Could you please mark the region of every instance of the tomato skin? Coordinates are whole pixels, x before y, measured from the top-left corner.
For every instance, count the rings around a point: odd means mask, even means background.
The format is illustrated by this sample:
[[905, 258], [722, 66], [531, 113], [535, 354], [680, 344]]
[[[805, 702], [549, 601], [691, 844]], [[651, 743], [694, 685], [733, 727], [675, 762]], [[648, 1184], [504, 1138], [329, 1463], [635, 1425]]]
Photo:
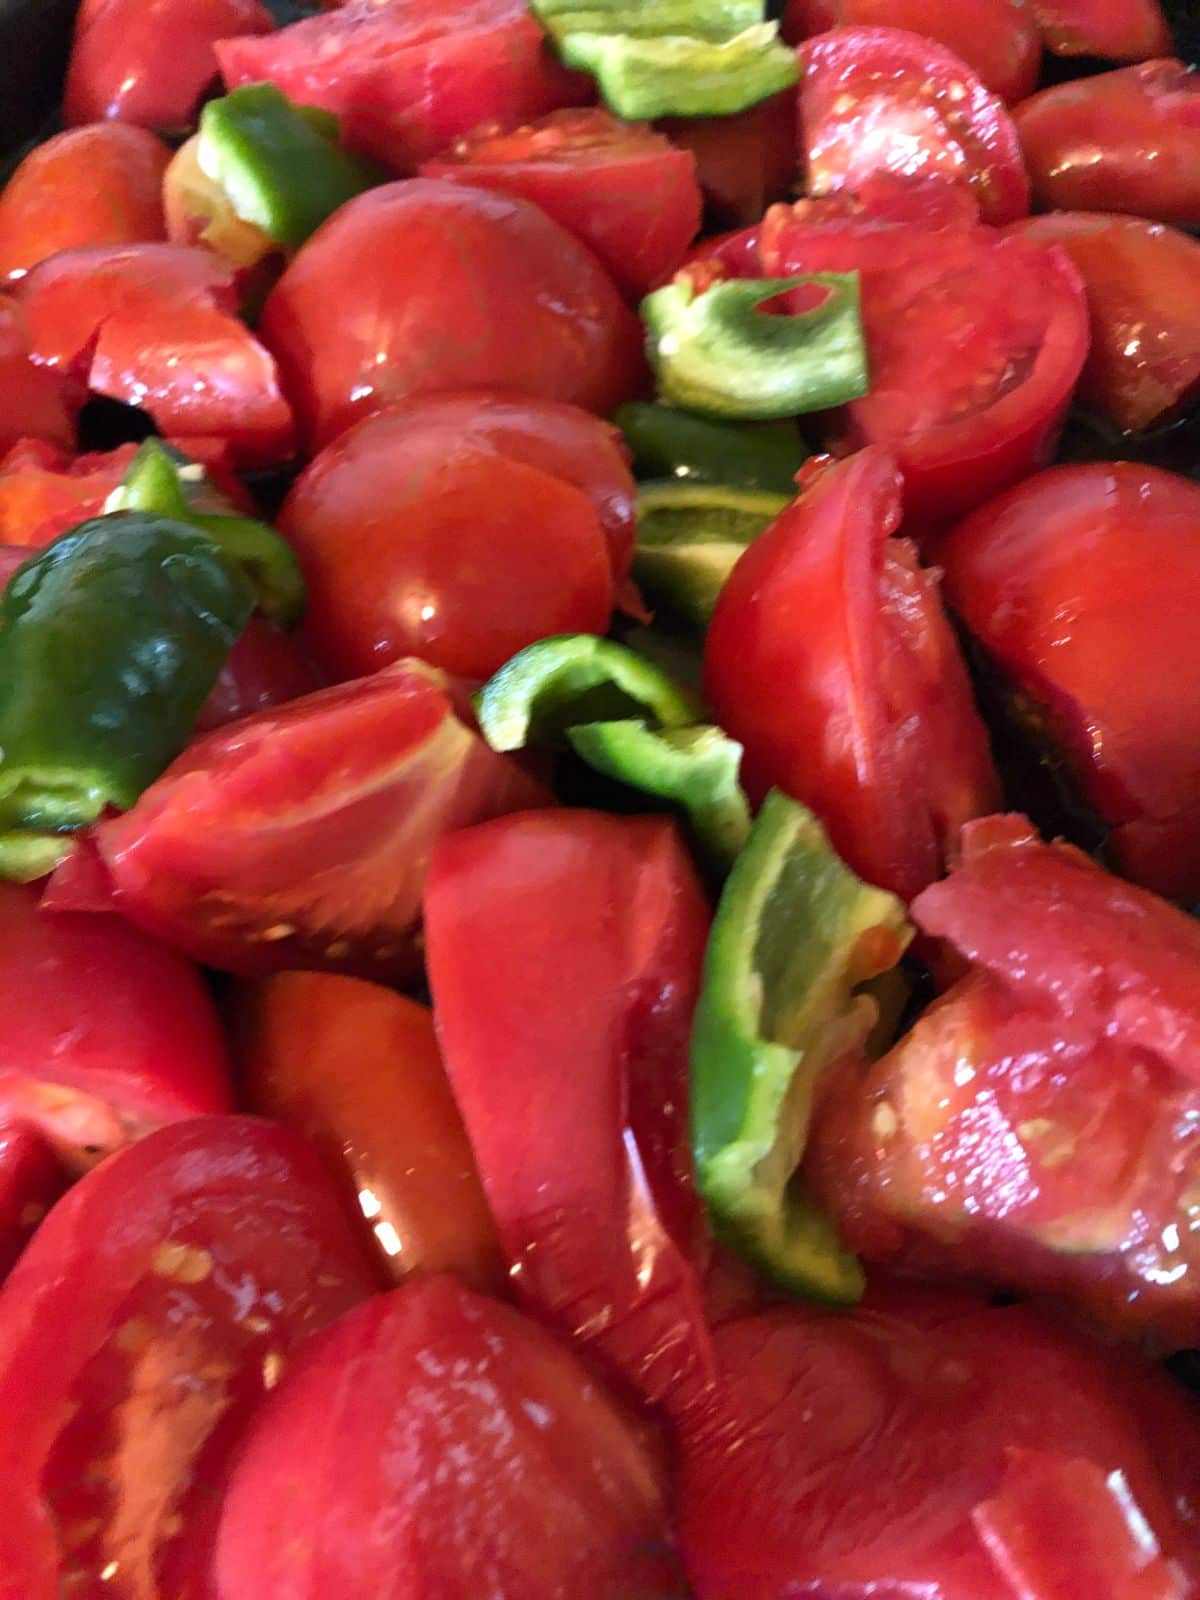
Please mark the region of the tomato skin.
[[445, 838], [435, 853], [425, 899], [428, 974], [445, 1061], [518, 1291], [637, 1393], [676, 1412], [689, 1403], [710, 1377], [709, 1341], [700, 1303], [700, 1216], [689, 1167], [687, 1044], [708, 924], [707, 904], [673, 825], [664, 818], [625, 819], [587, 811], [528, 812]]
[[25, 439], [43, 440], [67, 450], [75, 448], [75, 418], [83, 396], [69, 380], [34, 364], [30, 357], [31, 347], [27, 323], [20, 306], [6, 295], [0, 293], [0, 452], [6, 452]]
[[889, 455], [870, 448], [831, 468], [748, 547], [724, 586], [707, 636], [704, 671], [705, 692], [722, 727], [744, 745], [743, 779], [756, 797], [777, 786], [813, 807], [827, 825], [835, 847], [860, 875], [908, 899], [931, 881], [955, 853], [958, 830], [971, 817], [992, 810], [998, 791], [983, 729], [973, 705], [964, 667], [940, 605], [936, 576], [917, 567], [908, 542], [888, 538], [900, 521], [899, 477]]
[[[1200, 727], [1190, 684], [1200, 665], [1200, 652], [1193, 621], [1200, 574], [1195, 528], [1200, 512], [1200, 487], [1172, 474], [1126, 462], [1052, 468], [984, 506], [952, 531], [939, 548], [948, 601], [1002, 675], [1039, 708], [1089, 806], [1112, 827], [1118, 849], [1126, 826], [1188, 830], [1200, 802], [1200, 780], [1194, 755]], [[1194, 852], [1160, 862], [1152, 886], [1186, 899], [1200, 893], [1200, 873]], [[1143, 670], [1147, 658], [1159, 663], [1151, 680]]]
[[657, 124], [673, 143], [694, 156], [698, 180], [707, 205], [725, 227], [738, 227], [757, 223], [767, 205], [784, 199], [793, 187], [796, 171], [797, 97], [790, 89], [736, 114], [705, 118], [666, 118]]
[[193, 124], [202, 95], [219, 76], [215, 42], [233, 35], [267, 33], [273, 26], [271, 16], [257, 0], [83, 0], [78, 16], [64, 94], [64, 117], [71, 127], [111, 118], [157, 130], [181, 130]]
[[160, 1130], [100, 1165], [57, 1204], [7, 1279], [0, 1303], [0, 1388], [9, 1420], [0, 1448], [7, 1503], [0, 1535], [0, 1595], [6, 1600], [56, 1600], [66, 1582], [100, 1593], [99, 1572], [114, 1560], [119, 1564], [102, 1591], [126, 1600], [162, 1593], [213, 1596], [205, 1575], [232, 1449], [249, 1416], [301, 1343], [372, 1292], [370, 1273], [339, 1201], [313, 1152], [292, 1132], [249, 1117], [205, 1117]]
[[194, 732], [204, 733], [297, 699], [322, 687], [325, 681], [295, 636], [282, 630], [256, 612], [233, 647], [197, 719]]
[[65, 1187], [65, 1175], [49, 1143], [27, 1123], [0, 1123], [0, 1286], [32, 1235]]
[[931, 39], [957, 55], [991, 92], [1010, 104], [1030, 95], [1037, 82], [1041, 53], [1041, 38], [1036, 27], [1016, 0], [788, 0], [783, 25], [785, 36], [795, 43], [837, 27], [889, 25]]
[[239, 1007], [238, 1052], [250, 1108], [294, 1128], [309, 1138], [370, 1228], [365, 1228], [386, 1279], [396, 1284], [413, 1272], [451, 1272], [472, 1287], [501, 1294], [506, 1286], [506, 1269], [468, 1140], [443, 1067], [429, 1009], [379, 986], [343, 976], [292, 972], [265, 979], [244, 991]]
[[1127, 213], [1184, 227], [1200, 226], [1200, 78], [1180, 62], [1165, 58], [1041, 90], [1015, 111], [1015, 122], [1037, 203], [1042, 209], [1097, 210]]
[[956, 55], [929, 39], [894, 27], [843, 27], [817, 36], [800, 45], [800, 150], [807, 167], [807, 192], [817, 196], [857, 188], [879, 169], [915, 175], [936, 175], [973, 189], [985, 222], [1003, 224], [1029, 212], [1029, 188], [1015, 128], [1003, 106]]
[[415, 396], [473, 387], [492, 387], [575, 404], [604, 415], [639, 389], [644, 377], [640, 324], [624, 303], [605, 270], [580, 243], [528, 201], [449, 183], [417, 178], [373, 190], [343, 206], [298, 254], [267, 301], [258, 332], [276, 356], [310, 450], [320, 449], [362, 416]]
[[1133, 62], [1171, 55], [1173, 45], [1171, 32], [1159, 0], [1031, 0], [1031, 10], [1049, 49], [1060, 55], [1088, 55]]

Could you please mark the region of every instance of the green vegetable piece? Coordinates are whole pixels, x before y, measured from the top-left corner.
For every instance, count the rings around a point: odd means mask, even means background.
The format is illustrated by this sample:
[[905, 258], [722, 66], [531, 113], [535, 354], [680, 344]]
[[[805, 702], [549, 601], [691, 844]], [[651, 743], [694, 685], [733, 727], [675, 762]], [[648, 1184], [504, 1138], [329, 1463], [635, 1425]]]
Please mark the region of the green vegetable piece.
[[258, 607], [271, 619], [289, 628], [295, 625], [303, 614], [306, 596], [304, 580], [292, 548], [271, 526], [257, 520], [239, 516], [194, 511], [189, 496], [188, 465], [181, 466], [158, 440], [149, 439], [139, 448], [121, 485], [107, 501], [105, 511], [134, 510], [157, 514], [189, 525], [207, 534], [245, 573], [255, 589]]
[[533, 0], [532, 9], [547, 30], [559, 41], [568, 33], [589, 33], [643, 37], [682, 36], [715, 42], [726, 41], [765, 20], [765, 0], [642, 0], [641, 5], [635, 0]]
[[573, 726], [566, 731], [572, 747], [594, 770], [655, 797], [683, 807], [704, 856], [722, 875], [728, 871], [745, 843], [750, 830], [750, 810], [738, 777], [743, 748], [712, 725], [652, 730], [643, 721], [630, 719]]
[[0, 600], [0, 835], [8, 834], [0, 858], [23, 876], [54, 853], [53, 836], [94, 822], [107, 805], [126, 810], [184, 746], [208, 694], [253, 609], [254, 596], [248, 580], [200, 530], [167, 518], [130, 512], [96, 518], [61, 536], [18, 569]]
[[375, 168], [341, 148], [338, 142], [338, 122], [327, 113], [296, 106], [272, 84], [255, 82], [208, 102], [201, 113], [197, 157], [201, 170], [223, 189], [238, 217], [260, 228], [285, 248], [298, 248], [339, 206], [383, 179]]
[[[699, 295], [683, 280], [650, 293], [642, 302], [641, 313], [647, 332], [647, 351], [663, 397], [670, 403], [719, 417], [766, 419], [824, 410], [867, 393], [867, 357], [861, 324], [858, 273], [826, 273], [782, 279], [721, 280]], [[764, 302], [803, 286], [817, 286], [828, 291], [815, 307], [793, 315], [772, 315], [758, 309]]]
[[901, 901], [861, 882], [834, 853], [819, 822], [806, 808], [774, 790], [768, 797], [726, 884], [713, 925], [692, 1038], [692, 1146], [700, 1188], [716, 1224], [778, 1280], [800, 1293], [832, 1302], [851, 1303], [860, 1296], [864, 1280], [856, 1259], [842, 1248], [831, 1223], [806, 1196], [797, 1174], [805, 1149], [814, 1086], [829, 1063], [866, 1041], [876, 1018], [876, 1002], [857, 987], [895, 965], [911, 935]]
[[698, 720], [696, 704], [663, 673], [625, 646], [591, 634], [552, 636], [527, 647], [507, 662], [476, 695], [474, 704], [483, 736], [498, 751], [518, 750], [529, 744], [561, 744], [567, 729], [579, 724], [637, 715], [665, 728], [685, 726]]
[[779, 42], [776, 22], [760, 22], [719, 43], [681, 35], [644, 37], [606, 32], [569, 32], [558, 37], [559, 52], [566, 65], [592, 73], [608, 107], [626, 120], [647, 120], [665, 116], [704, 117], [737, 113], [797, 83], [799, 71], [795, 52]]
[[732, 488], [767, 491], [790, 497], [795, 494], [795, 478], [809, 453], [792, 420], [758, 423], [716, 421], [660, 404], [629, 402], [618, 408], [611, 419], [619, 427], [634, 458], [634, 472], [643, 479], [717, 484]]
[[789, 504], [789, 496], [709, 485], [671, 482], [644, 485], [638, 493], [638, 532], [633, 574], [647, 599], [702, 627], [708, 624], [721, 589], [738, 558], [757, 535]]

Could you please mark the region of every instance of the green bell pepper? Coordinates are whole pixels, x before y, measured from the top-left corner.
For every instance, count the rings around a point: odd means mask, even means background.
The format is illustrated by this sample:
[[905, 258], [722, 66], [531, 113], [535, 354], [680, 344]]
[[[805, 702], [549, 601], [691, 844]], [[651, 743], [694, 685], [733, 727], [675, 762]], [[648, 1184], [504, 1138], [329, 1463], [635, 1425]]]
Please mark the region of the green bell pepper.
[[795, 52], [779, 42], [777, 22], [757, 22], [734, 36], [717, 41], [671, 34], [649, 37], [609, 32], [561, 32], [558, 37], [559, 54], [567, 66], [592, 73], [607, 107], [626, 120], [647, 120], [666, 116], [707, 117], [737, 113], [794, 85], [800, 76]]
[[661, 403], [629, 402], [618, 408], [611, 419], [621, 431], [632, 455], [635, 474], [643, 479], [715, 484], [737, 489], [770, 492], [790, 497], [795, 494], [795, 478], [810, 453], [791, 420], [749, 424], [703, 418]]
[[682, 36], [715, 42], [724, 41], [765, 20], [765, 0], [643, 0], [640, 4], [635, 0], [532, 0], [531, 9], [550, 34], [559, 40], [569, 33], [611, 34], [638, 37]]
[[751, 542], [790, 502], [789, 496], [692, 483], [668, 482], [642, 485], [637, 500], [638, 530], [633, 575], [647, 599], [704, 628], [710, 620], [717, 598], [736, 561]]
[[860, 882], [833, 851], [819, 822], [806, 808], [774, 790], [767, 798], [726, 884], [713, 924], [691, 1039], [693, 1152], [699, 1186], [716, 1226], [769, 1273], [795, 1291], [830, 1302], [850, 1303], [860, 1296], [864, 1280], [856, 1259], [841, 1247], [831, 1222], [811, 1203], [797, 1174], [804, 1154], [813, 1092], [824, 1070], [846, 1052], [863, 1046], [876, 1022], [876, 1002], [859, 987], [896, 965], [911, 935], [903, 905], [891, 894]]

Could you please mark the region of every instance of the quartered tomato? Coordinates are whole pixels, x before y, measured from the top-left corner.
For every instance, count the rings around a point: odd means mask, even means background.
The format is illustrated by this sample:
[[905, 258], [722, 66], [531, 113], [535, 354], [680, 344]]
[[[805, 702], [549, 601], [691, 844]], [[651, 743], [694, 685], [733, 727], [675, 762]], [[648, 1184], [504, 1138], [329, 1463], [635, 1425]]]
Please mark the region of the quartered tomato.
[[678, 1411], [706, 1384], [712, 1365], [697, 1276], [704, 1250], [688, 1150], [688, 1040], [708, 924], [706, 901], [672, 822], [567, 810], [518, 815], [449, 837], [436, 851], [425, 900], [429, 979], [446, 1065], [517, 1287], [533, 1306], [645, 1398]]
[[509, 128], [556, 108], [584, 103], [593, 96], [589, 79], [560, 68], [541, 28], [522, 0], [469, 0], [449, 8], [443, 0], [350, 0], [331, 14], [302, 20], [268, 38], [239, 37], [224, 44], [217, 51], [228, 87], [266, 80], [296, 99], [338, 113], [347, 143], [405, 173], [481, 124], [496, 121]]
[[790, 89], [737, 113], [703, 118], [683, 117], [663, 119], [658, 125], [674, 145], [691, 152], [696, 164], [696, 174], [707, 206], [722, 226], [757, 223], [767, 205], [785, 198], [793, 188], [796, 171], [797, 97]]
[[1200, 487], [1172, 474], [1124, 462], [1051, 468], [984, 507], [954, 530], [939, 548], [949, 601], [1007, 684], [1021, 694], [1033, 730], [1056, 747], [1087, 804], [1110, 826], [1113, 857], [1149, 887], [1190, 900], [1200, 894], [1200, 767], [1196, 759], [1200, 714], [1191, 686], [1200, 667], [1200, 644], [1194, 622], [1200, 589]]
[[28, 1123], [0, 1123], [0, 1285], [29, 1240], [65, 1187], [65, 1175], [50, 1143]]
[[215, 43], [230, 36], [267, 33], [273, 25], [269, 12], [256, 0], [83, 0], [78, 16], [64, 94], [64, 116], [71, 126], [113, 117], [149, 128], [178, 131], [193, 123], [202, 98], [219, 77]]
[[840, 27], [801, 44], [800, 145], [810, 196], [857, 190], [868, 177], [881, 170], [941, 179], [972, 188], [985, 222], [1004, 223], [1029, 212], [1029, 189], [1015, 129], [1003, 106], [958, 56], [931, 40], [895, 27]]
[[36, 146], [18, 166], [0, 195], [0, 278], [17, 278], [56, 251], [73, 247], [161, 240], [165, 235], [162, 194], [162, 178], [170, 159], [170, 149], [147, 130], [118, 123], [104, 123], [66, 131]]
[[442, 1600], [477, 1600], [483, 1594], [533, 1600], [657, 1600], [672, 1600], [682, 1592], [666, 1561], [667, 1499], [661, 1466], [641, 1433], [599, 1388], [570, 1351], [516, 1311], [471, 1293], [446, 1276], [415, 1282], [359, 1308], [304, 1353], [254, 1422], [229, 1492], [219, 1534], [216, 1577], [220, 1600], [293, 1600], [319, 1594], [346, 1600], [426, 1595]]
[[721, 591], [705, 648], [705, 690], [721, 725], [744, 746], [743, 776], [755, 796], [777, 786], [813, 807], [828, 827], [836, 849], [862, 877], [908, 898], [935, 878], [955, 853], [961, 824], [992, 809], [998, 792], [984, 730], [973, 705], [966, 673], [940, 603], [936, 575], [919, 567], [909, 541], [890, 538], [900, 520], [900, 480], [890, 456], [870, 448], [831, 468], [748, 547]]
[[[828, 1600], [1107, 1600], [1187, 1600], [1200, 1580], [1200, 1475], [1196, 1467], [1200, 1413], [1163, 1375], [1058, 1327], [1026, 1308], [920, 1312], [920, 1296], [909, 1290], [891, 1311], [887, 1294], [875, 1294], [870, 1309], [835, 1314], [792, 1307], [725, 1324], [714, 1336], [724, 1381], [717, 1403], [693, 1416], [684, 1432], [681, 1513], [685, 1557], [698, 1600], [774, 1600], [793, 1595]], [[1059, 1547], [1073, 1551], [1102, 1536], [1104, 1586], [1089, 1590], [1013, 1586], [1009, 1576], [1022, 1561], [1021, 1452], [1039, 1453], [1047, 1501], [1087, 1508], [1087, 1526], [1058, 1528]]]
[[795, 43], [834, 28], [883, 25], [899, 28], [937, 42], [958, 56], [977, 76], [986, 88], [1009, 103], [1025, 98], [1036, 86], [1042, 45], [1038, 31], [1021, 0], [788, 0], [783, 21], [784, 34]]
[[1153, 61], [1042, 90], [1016, 110], [1017, 131], [1037, 202], [1042, 208], [1116, 211], [1188, 227], [1200, 226], [1200, 76], [1177, 60]]
[[196, 731], [203, 733], [294, 700], [321, 688], [325, 682], [296, 636], [283, 630], [256, 612], [235, 643], [196, 721]]
[[276, 356], [310, 447], [321, 448], [358, 419], [409, 397], [481, 385], [572, 403], [603, 414], [637, 390], [644, 377], [640, 324], [592, 253], [529, 201], [454, 184], [418, 179], [377, 188], [344, 206], [296, 256], [266, 303], [259, 333]]
[[198, 974], [186, 962], [119, 918], [41, 912], [34, 888], [0, 883], [0, 990], [12, 1000], [0, 1010], [0, 1122], [25, 1121], [39, 1128], [67, 1165], [78, 1171], [163, 1123], [229, 1109], [230, 1091], [227, 1056], [213, 1006]]
[[234, 270], [209, 252], [167, 244], [86, 247], [64, 251], [32, 270], [17, 287], [34, 358], [46, 367], [82, 374], [91, 392], [144, 408], [161, 430], [185, 443], [195, 436], [226, 439], [242, 465], [264, 465], [286, 458], [292, 447], [292, 419], [271, 357], [237, 317]]
[[0, 1296], [0, 1388], [7, 1420], [0, 1443], [0, 1470], [6, 1489], [5, 1516], [0, 1522], [0, 1595], [5, 1600], [56, 1600], [65, 1592], [137, 1600], [164, 1594], [208, 1596], [206, 1573], [230, 1457], [245, 1423], [302, 1343], [373, 1291], [370, 1274], [340, 1201], [315, 1156], [292, 1132], [246, 1117], [210, 1117], [161, 1130], [101, 1164], [56, 1206], [18, 1262]]
[[1060, 55], [1088, 55], [1133, 62], [1171, 55], [1172, 49], [1171, 32], [1159, 0], [1030, 0], [1030, 9], [1049, 49]]
[[266, 979], [244, 991], [239, 1008], [239, 1056], [249, 1106], [306, 1134], [362, 1215], [384, 1272], [395, 1283], [414, 1272], [452, 1272], [475, 1288], [502, 1290], [507, 1273], [470, 1145], [441, 1061], [430, 1010], [385, 988], [341, 975], [291, 972]]
[[105, 878], [110, 904], [172, 945], [220, 968], [247, 975], [310, 966], [411, 974], [416, 964], [413, 942], [430, 850], [442, 832], [544, 800], [544, 790], [508, 759], [494, 753], [457, 717], [443, 676], [417, 663], [400, 663], [371, 677], [306, 696], [204, 736], [181, 755], [126, 814], [102, 823], [94, 832], [102, 883], [70, 861], [51, 882], [50, 901], [64, 907], [101, 903]]
[[6, 295], [0, 293], [0, 452], [6, 452], [24, 439], [43, 440], [69, 450], [75, 446], [75, 418], [84, 394], [64, 376], [35, 365], [30, 358], [31, 347], [27, 325], [21, 307]]

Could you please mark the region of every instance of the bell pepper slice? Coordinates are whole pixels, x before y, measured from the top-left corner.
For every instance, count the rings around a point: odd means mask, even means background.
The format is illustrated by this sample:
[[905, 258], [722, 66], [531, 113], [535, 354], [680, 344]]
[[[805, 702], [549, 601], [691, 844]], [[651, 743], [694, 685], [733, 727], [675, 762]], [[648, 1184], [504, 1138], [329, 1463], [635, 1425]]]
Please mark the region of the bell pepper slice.
[[669, 482], [643, 485], [637, 499], [637, 543], [633, 570], [635, 579], [647, 599], [700, 626], [707, 626], [724, 582], [743, 551], [789, 503], [792, 496], [713, 485]]
[[124, 512], [88, 521], [37, 553], [10, 579], [0, 603], [0, 835], [7, 834], [0, 863], [19, 877], [44, 871], [53, 852], [53, 836], [88, 825], [108, 806], [126, 810], [183, 747], [207, 696], [253, 609], [254, 593], [244, 576], [200, 530], [162, 517]]
[[619, 407], [611, 419], [621, 431], [632, 455], [635, 474], [641, 479], [716, 484], [733, 488], [776, 493], [790, 497], [795, 493], [795, 479], [809, 453], [793, 422], [781, 421], [748, 424], [703, 418], [661, 403], [633, 401]]
[[[719, 417], [770, 419], [829, 409], [867, 393], [867, 358], [860, 312], [858, 273], [822, 273], [784, 279], [739, 279], [719, 281], [698, 295], [685, 276], [648, 295], [640, 309], [647, 334], [647, 352], [658, 379], [660, 394], [670, 403]], [[765, 302], [797, 290], [825, 292], [814, 306], [794, 314], [772, 315], [758, 310]]]
[[825, 1069], [845, 1054], [862, 1048], [876, 1022], [876, 1002], [858, 986], [895, 966], [911, 936], [902, 903], [890, 893], [862, 883], [837, 856], [813, 813], [775, 790], [769, 794], [726, 884], [713, 925], [692, 1036], [692, 1112], [693, 1150], [698, 1182], [715, 1225], [762, 1268], [797, 1293], [836, 1303], [853, 1303], [865, 1284], [858, 1261], [839, 1244], [834, 1227], [807, 1196], [797, 1175], [805, 1148], [814, 1090]]
[[565, 32], [558, 39], [559, 54], [567, 66], [592, 73], [604, 102], [618, 115], [628, 120], [647, 120], [665, 116], [703, 117], [736, 113], [791, 87], [799, 80], [799, 70], [795, 52], [779, 42], [777, 22], [757, 22], [731, 38], [715, 42], [682, 35], [639, 37], [632, 34]]
[[715, 42], [728, 40], [766, 19], [764, 0], [645, 0], [639, 5], [636, 0], [532, 0], [531, 9], [545, 28], [558, 40], [568, 33], [591, 33], [647, 37], [680, 36]]

